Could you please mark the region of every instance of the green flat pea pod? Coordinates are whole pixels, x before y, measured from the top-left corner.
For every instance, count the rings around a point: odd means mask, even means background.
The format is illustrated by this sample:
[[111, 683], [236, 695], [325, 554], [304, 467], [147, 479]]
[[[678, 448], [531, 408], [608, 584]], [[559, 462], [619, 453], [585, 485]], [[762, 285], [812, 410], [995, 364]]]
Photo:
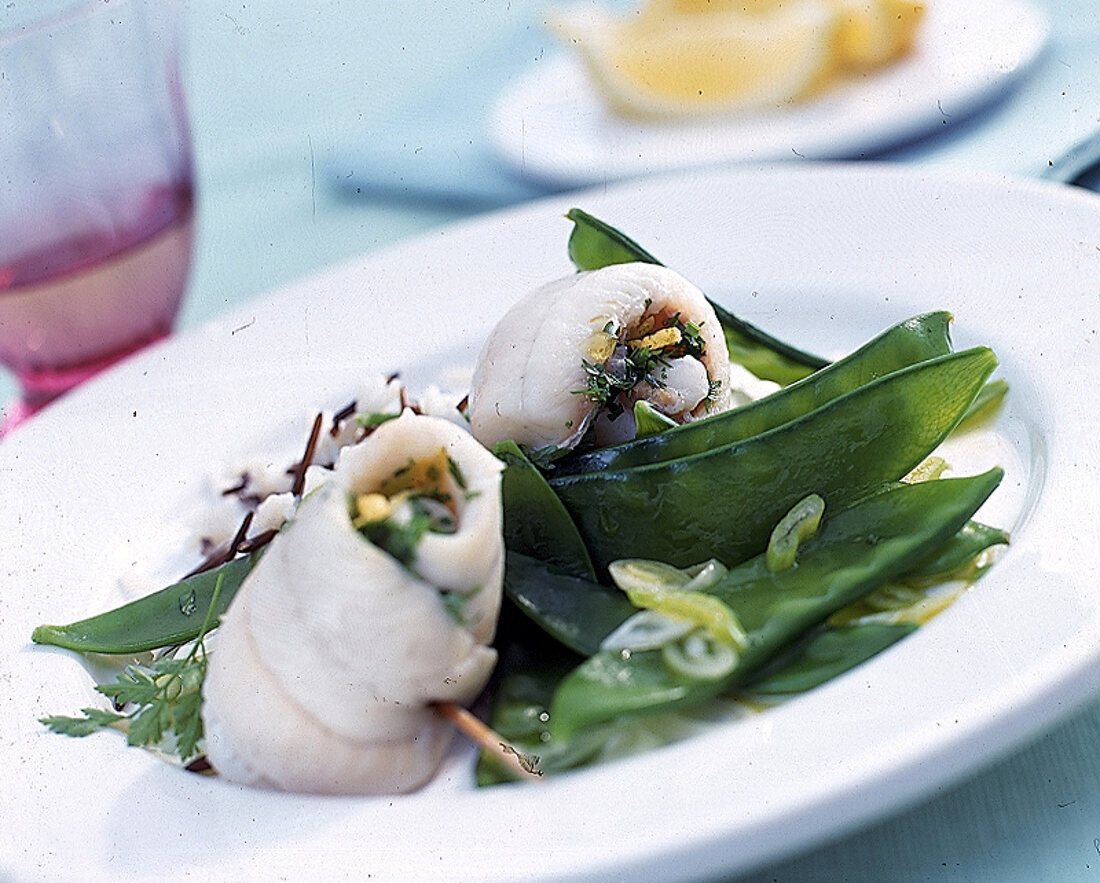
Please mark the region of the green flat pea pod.
[[[721, 324], [730, 352], [730, 360], [744, 366], [757, 376], [785, 385], [806, 376], [828, 364], [827, 360], [800, 350], [775, 338], [736, 316], [708, 298]], [[639, 261], [660, 265], [660, 261], [634, 241], [613, 227], [578, 208], [572, 208], [565, 216], [575, 223], [568, 242], [568, 254], [578, 270], [592, 270], [615, 264]]]
[[[563, 674], [558, 667], [529, 666], [517, 671], [505, 671], [494, 699], [489, 725], [512, 749], [522, 754], [534, 770], [549, 776], [587, 765], [626, 756], [675, 741], [697, 731], [699, 720], [713, 721], [711, 713], [692, 718], [691, 709], [655, 714], [623, 717], [587, 728], [568, 739], [553, 739], [547, 724], [554, 691]], [[784, 660], [780, 668], [746, 686], [746, 694], [762, 698], [779, 698], [811, 689], [855, 667], [912, 632], [916, 626], [868, 625], [824, 630]], [[514, 781], [516, 774], [498, 762], [495, 755], [482, 753], [474, 775], [479, 788]]]
[[727, 691], [743, 682], [835, 612], [914, 566], [961, 528], [998, 485], [1004, 473], [997, 468], [978, 476], [910, 484], [895, 484], [843, 510], [826, 516], [817, 535], [803, 546], [797, 566], [778, 572], [768, 571], [763, 553], [730, 570], [719, 582], [704, 591], [729, 605], [748, 637], [731, 670], [720, 678], [691, 678], [666, 666], [660, 649], [630, 653], [599, 651], [566, 676], [556, 691], [550, 711], [549, 727], [554, 738], [567, 739], [588, 727], [624, 715], [699, 703]]
[[997, 363], [991, 350], [982, 347], [921, 362], [872, 381], [795, 420], [761, 434], [696, 455], [650, 465], [550, 478], [549, 483], [568, 509], [600, 573], [618, 558], [652, 558], [681, 568], [714, 557], [730, 566], [762, 551], [775, 524], [799, 500], [813, 492], [823, 497], [828, 509], [840, 509], [884, 483], [901, 478], [918, 464], [951, 432]]
[[[608, 734], [590, 731], [570, 741], [546, 742], [546, 726], [542, 721], [561, 673], [555, 669], [532, 668], [525, 671], [507, 674], [501, 679], [494, 701], [490, 724], [494, 732], [523, 757], [533, 770], [548, 775], [580, 767], [595, 761], [608, 739]], [[498, 762], [496, 756], [483, 752], [475, 769], [475, 783], [482, 787], [515, 781], [516, 777], [511, 770]]]
[[999, 378], [986, 384], [973, 403], [960, 423], [960, 429], [964, 429], [981, 424], [992, 416], [1003, 401], [1008, 391], [1008, 383], [1003, 379]]
[[635, 432], [635, 438], [641, 438], [651, 436], [664, 432], [679, 425], [673, 420], [655, 409], [646, 400], [639, 400], [634, 404]]
[[[542, 671], [531, 671], [506, 675], [501, 681], [490, 722], [493, 731], [537, 773], [548, 777], [584, 766], [617, 760], [678, 741], [699, 731], [702, 724], [712, 722], [709, 716], [693, 717], [691, 711], [623, 718], [584, 730], [568, 740], [556, 740], [551, 737], [545, 722], [556, 682], [553, 677], [542, 677]], [[482, 753], [475, 771], [476, 784], [481, 787], [515, 781], [516, 774], [496, 761], [495, 756]]]
[[966, 572], [971, 568], [979, 554], [994, 546], [1009, 544], [1010, 536], [1004, 531], [972, 520], [926, 559], [901, 576], [901, 580], [909, 584], [920, 585], [934, 584], [956, 576], [965, 577], [972, 575]]
[[588, 552], [570, 516], [543, 476], [514, 441], [503, 441], [494, 446], [492, 453], [505, 464], [501, 487], [504, 515], [504, 536], [507, 550], [542, 560], [572, 576], [594, 578], [594, 569]]
[[601, 641], [637, 611], [622, 591], [585, 578], [560, 571], [544, 562], [508, 549], [506, 561], [504, 590], [509, 599], [544, 631], [560, 643], [582, 656], [589, 656], [597, 652]]
[[260, 554], [255, 554], [234, 559], [218, 567], [186, 578], [176, 584], [112, 610], [66, 625], [42, 625], [35, 628], [31, 639], [36, 643], [50, 645], [85, 653], [128, 654], [175, 646], [196, 638], [199, 634], [220, 578], [224, 577], [212, 614], [212, 623], [223, 614]]
[[[568, 649], [582, 656], [594, 656], [605, 639], [637, 611], [622, 591], [588, 579], [561, 572], [546, 563], [522, 554], [508, 551], [504, 586], [507, 596], [543, 632]], [[950, 578], [972, 578], [974, 558], [990, 546], [1008, 543], [1008, 535], [1003, 531], [970, 521], [925, 559], [896, 579], [900, 582], [923, 587]]]
[[842, 359], [804, 379], [757, 401], [704, 419], [683, 424], [659, 434], [603, 448], [555, 464], [555, 473], [577, 473], [624, 468], [687, 456], [757, 435], [800, 417], [875, 379], [929, 359], [949, 354], [952, 350], [949, 329], [951, 318], [949, 313], [940, 311], [922, 314], [895, 325]]
[[[553, 740], [547, 726], [549, 707], [558, 684], [580, 662], [578, 657], [539, 635], [528, 634], [515, 642], [505, 641], [494, 677], [495, 685], [490, 721], [493, 731], [523, 759], [524, 765], [542, 775], [551, 775], [586, 765], [622, 758], [678, 740], [697, 731], [701, 721], [713, 719], [713, 711], [704, 708], [701, 719], [689, 710], [687, 714], [649, 715], [632, 719], [621, 719], [588, 729], [568, 740]], [[517, 778], [512, 765], [501, 765], [497, 752], [482, 752], [475, 773], [477, 785], [483, 786], [513, 781]], [[524, 630], [524, 624], [503, 630], [509, 638]]]
[[814, 635], [776, 667], [745, 685], [745, 692], [754, 696], [780, 696], [806, 692], [856, 667], [917, 629], [914, 624], [882, 624], [873, 623], [824, 629]]
[[578, 208], [571, 208], [565, 216], [574, 223], [567, 246], [570, 259], [579, 270], [591, 270], [622, 263], [641, 262], [661, 265], [661, 261], [628, 236], [609, 224]]

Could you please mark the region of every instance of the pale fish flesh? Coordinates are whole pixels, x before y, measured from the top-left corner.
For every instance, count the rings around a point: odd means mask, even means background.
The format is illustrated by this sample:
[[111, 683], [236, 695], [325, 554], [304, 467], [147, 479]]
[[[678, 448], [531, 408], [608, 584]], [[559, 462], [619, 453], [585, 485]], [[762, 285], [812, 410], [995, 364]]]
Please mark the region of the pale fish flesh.
[[[477, 361], [470, 394], [469, 413], [472, 434], [487, 447], [508, 438], [531, 449], [575, 446], [598, 418], [596, 442], [606, 444], [634, 436], [633, 406], [638, 399], [646, 399], [656, 410], [681, 423], [727, 407], [729, 354], [720, 323], [701, 291], [671, 269], [652, 264], [630, 263], [577, 273], [542, 286], [520, 299], [494, 328]], [[612, 400], [601, 402], [588, 392], [593, 379], [630, 377], [638, 348], [676, 319], [697, 335], [693, 353], [684, 352], [684, 344], [658, 346], [650, 379], [640, 378], [631, 389], [618, 391]], [[663, 340], [654, 337], [648, 341], [654, 347]]]
[[[238, 593], [213, 638], [203, 705], [208, 757], [219, 775], [232, 781], [292, 791], [359, 794], [408, 792], [423, 785], [434, 774], [452, 739], [452, 726], [432, 707], [435, 701], [469, 705], [483, 689], [497, 660], [491, 643], [499, 611], [504, 554], [501, 530], [500, 463], [465, 431], [447, 420], [404, 413], [340, 455], [332, 480], [305, 497], [288, 526], [273, 540]], [[438, 461], [443, 450], [449, 467], [439, 481], [453, 502], [454, 531], [424, 534], [406, 565], [366, 539], [352, 524], [352, 500], [378, 490], [412, 464]]]

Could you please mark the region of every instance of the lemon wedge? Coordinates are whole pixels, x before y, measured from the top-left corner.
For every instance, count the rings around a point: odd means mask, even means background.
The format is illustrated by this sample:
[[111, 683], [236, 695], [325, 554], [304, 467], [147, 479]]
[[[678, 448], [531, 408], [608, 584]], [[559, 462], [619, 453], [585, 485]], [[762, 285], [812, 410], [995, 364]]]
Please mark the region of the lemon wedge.
[[687, 117], [767, 109], [805, 100], [850, 72], [880, 68], [910, 49], [925, 8], [914, 0], [650, 0], [636, 12], [618, 17], [588, 2], [559, 10], [549, 22], [566, 44], [576, 51], [602, 97], [615, 112], [632, 117]]
[[911, 48], [924, 15], [924, 4], [910, 0], [831, 0], [840, 20], [834, 51], [839, 65], [858, 70], [871, 70], [885, 66], [908, 52]]
[[[629, 116], [684, 116], [772, 107], [804, 98], [826, 79], [832, 66], [832, 48], [839, 38], [837, 16], [826, 0], [809, 0], [800, 4], [760, 3], [761, 11], [746, 12], [744, 3], [720, 4], [722, 11], [680, 12], [676, 7], [688, 5], [688, 0], [662, 0], [636, 16], [621, 18], [590, 8], [561, 13], [553, 22], [560, 35], [577, 50], [599, 91], [614, 110]], [[698, 0], [693, 5], [708, 5]]]
[[650, 0], [651, 7], [658, 8], [677, 14], [709, 14], [727, 12], [755, 15], [762, 15], [776, 11], [785, 5], [792, 5], [790, 0]]

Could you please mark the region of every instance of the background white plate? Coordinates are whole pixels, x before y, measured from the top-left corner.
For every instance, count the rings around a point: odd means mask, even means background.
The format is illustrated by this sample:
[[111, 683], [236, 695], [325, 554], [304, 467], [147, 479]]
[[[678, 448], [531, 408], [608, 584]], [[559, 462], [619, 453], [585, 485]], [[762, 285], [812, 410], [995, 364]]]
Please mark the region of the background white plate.
[[564, 54], [539, 64], [498, 98], [489, 119], [490, 141], [495, 152], [516, 172], [558, 187], [582, 186], [620, 178], [733, 161], [860, 158], [961, 121], [1008, 90], [1037, 57], [1048, 39], [1049, 27], [1044, 15], [1027, 0], [931, 0], [914, 53], [889, 68], [853, 79], [812, 101], [768, 112], [696, 122], [643, 122], [627, 120], [608, 113], [576, 58]]
[[[1100, 519], [1097, 373], [1100, 320], [1100, 200], [1056, 185], [939, 174], [870, 165], [749, 169], [641, 182], [541, 202], [439, 231], [309, 278], [133, 360], [61, 401], [0, 445], [5, 551], [0, 580], [0, 747], [4, 761], [4, 822], [0, 827], [0, 878], [28, 879], [391, 878], [525, 879], [609, 874], [664, 879], [746, 870], [898, 809], [1017, 745], [1078, 705], [1100, 685], [1100, 552], [1093, 536]], [[1010, 470], [989, 518], [1015, 531], [1009, 554], [967, 596], [917, 634], [843, 678], [773, 711], [639, 758], [529, 786], [471, 791], [466, 758], [456, 756], [429, 790], [404, 798], [334, 799], [258, 792], [180, 772], [107, 732], [79, 741], [47, 734], [35, 718], [74, 711], [90, 701], [89, 678], [71, 655], [29, 645], [32, 627], [94, 613], [128, 571], [171, 571], [177, 524], [213, 465], [268, 451], [298, 451], [315, 408], [344, 405], [361, 373], [405, 368], [414, 387], [446, 364], [471, 361], [493, 320], [529, 287], [569, 271], [563, 211], [575, 203], [617, 225], [749, 320], [826, 355], [845, 351], [897, 319], [938, 307], [956, 313], [956, 344], [990, 343], [1013, 390], [997, 425], [995, 456]]]

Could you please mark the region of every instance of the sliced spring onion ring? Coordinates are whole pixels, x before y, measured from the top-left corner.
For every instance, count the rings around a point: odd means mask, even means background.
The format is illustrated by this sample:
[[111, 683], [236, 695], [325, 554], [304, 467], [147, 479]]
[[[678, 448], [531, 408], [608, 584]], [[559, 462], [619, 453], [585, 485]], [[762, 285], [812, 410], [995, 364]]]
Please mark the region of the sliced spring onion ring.
[[692, 575], [691, 580], [683, 587], [685, 591], [704, 591], [719, 582], [728, 572], [728, 568], [717, 559], [711, 558], [706, 562], [687, 569], [687, 573]]
[[719, 579], [726, 569], [718, 562], [707, 562], [700, 567], [683, 570], [660, 562], [643, 559], [624, 559], [610, 563], [609, 571], [614, 581], [635, 606], [688, 622], [705, 630], [714, 640], [739, 650], [745, 646], [746, 637], [743, 627], [732, 609], [718, 598], [706, 594], [693, 587], [707, 587]]
[[951, 466], [941, 457], [936, 454], [925, 459], [908, 474], [901, 479], [905, 482], [912, 483], [939, 479]]
[[816, 494], [810, 494], [797, 503], [779, 522], [773, 530], [767, 547], [765, 561], [767, 569], [773, 573], [782, 571], [794, 565], [800, 544], [816, 534], [825, 506], [823, 498]]
[[629, 595], [632, 591], [647, 592], [670, 591], [684, 588], [692, 577], [680, 569], [662, 562], [646, 559], [637, 558], [612, 561], [608, 568], [610, 576], [618, 587]]
[[697, 627], [690, 621], [670, 617], [653, 610], [642, 610], [629, 618], [607, 636], [600, 644], [600, 649], [615, 652], [626, 650], [634, 652], [658, 649], [685, 636]]
[[681, 640], [667, 644], [662, 649], [662, 658], [666, 666], [674, 673], [699, 680], [712, 680], [722, 678], [731, 672], [738, 662], [739, 654], [735, 648], [724, 642], [716, 640], [705, 629], [697, 629]]
[[717, 583], [728, 572], [728, 568], [717, 559], [712, 558], [702, 563], [682, 569], [659, 561], [640, 559], [623, 559], [612, 562], [609, 566], [610, 575], [618, 587], [629, 594], [630, 590], [651, 591], [674, 591], [678, 590], [703, 591]]

